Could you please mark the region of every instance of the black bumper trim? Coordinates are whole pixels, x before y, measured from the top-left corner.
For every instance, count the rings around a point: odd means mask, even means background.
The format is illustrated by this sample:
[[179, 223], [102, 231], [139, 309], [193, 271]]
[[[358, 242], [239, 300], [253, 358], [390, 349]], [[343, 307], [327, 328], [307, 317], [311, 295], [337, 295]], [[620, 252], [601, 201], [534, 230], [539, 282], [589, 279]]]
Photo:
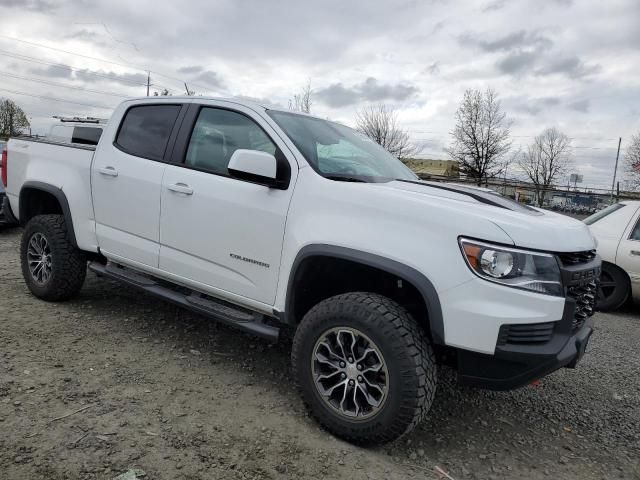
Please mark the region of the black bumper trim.
[[18, 221], [15, 216], [14, 216], [10, 206], [9, 200], [5, 193], [0, 193], [0, 225], [17, 225]]
[[[507, 390], [517, 388], [528, 384], [563, 367], [574, 368], [582, 357], [593, 330], [593, 321], [590, 315], [592, 311], [582, 317], [585, 321], [576, 328], [575, 314], [584, 311], [584, 299], [570, 295], [567, 287], [567, 293], [562, 318], [554, 323], [553, 333], [548, 341], [539, 344], [525, 343], [514, 343], [497, 344], [494, 355], [488, 355], [461, 349], [458, 350], [458, 376], [460, 383], [471, 386], [495, 390]], [[564, 285], [570, 287], [575, 286], [577, 282], [592, 281], [599, 276], [601, 261], [596, 255], [591, 261], [579, 265], [563, 266], [562, 271]]]

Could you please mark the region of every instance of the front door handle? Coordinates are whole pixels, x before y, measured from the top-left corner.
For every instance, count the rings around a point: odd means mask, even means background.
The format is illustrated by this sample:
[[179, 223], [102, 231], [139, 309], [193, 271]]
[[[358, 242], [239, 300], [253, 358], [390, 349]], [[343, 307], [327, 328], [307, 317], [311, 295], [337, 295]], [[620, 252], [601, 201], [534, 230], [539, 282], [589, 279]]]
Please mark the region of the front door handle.
[[167, 188], [171, 191], [178, 193], [179, 193], [186, 195], [192, 195], [193, 193], [193, 189], [187, 185], [183, 183], [178, 183], [170, 185]]
[[103, 175], [109, 176], [116, 177], [118, 176], [118, 172], [114, 167], [110, 166], [105, 166], [107, 167], [102, 167], [98, 169], [99, 173]]
[[631, 250], [630, 253], [633, 256], [640, 256], [640, 251], [636, 250]]

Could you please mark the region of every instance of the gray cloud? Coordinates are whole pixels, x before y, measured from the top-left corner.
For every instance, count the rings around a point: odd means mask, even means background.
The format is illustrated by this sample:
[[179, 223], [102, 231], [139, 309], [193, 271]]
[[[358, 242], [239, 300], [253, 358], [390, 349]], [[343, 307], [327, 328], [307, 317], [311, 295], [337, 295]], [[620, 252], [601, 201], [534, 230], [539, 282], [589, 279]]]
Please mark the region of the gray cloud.
[[494, 0], [485, 5], [482, 9], [483, 12], [497, 11], [502, 9], [507, 4], [506, 0]]
[[204, 70], [203, 67], [199, 66], [185, 66], [187, 67], [182, 67], [177, 70], [179, 73], [188, 74], [196, 74], [201, 72]]
[[497, 62], [497, 67], [501, 72], [509, 74], [518, 74], [528, 70], [535, 64], [539, 56], [538, 52], [519, 51], [510, 54], [501, 60]]
[[389, 84], [380, 84], [374, 77], [369, 77], [362, 83], [348, 88], [343, 86], [342, 83], [336, 83], [329, 86], [316, 92], [316, 96], [327, 105], [331, 107], [342, 107], [364, 101], [400, 101], [405, 100], [418, 93], [419, 89], [412, 85], [400, 84], [393, 85]]
[[474, 46], [488, 52], [505, 51], [509, 51], [522, 48], [545, 49], [549, 48], [553, 45], [553, 41], [537, 32], [532, 32], [525, 30], [521, 30], [493, 39], [487, 39], [485, 34], [477, 34], [467, 33], [460, 36], [459, 40], [462, 44]]
[[194, 77], [194, 81], [202, 83], [209, 87], [216, 89], [221, 89], [225, 88], [225, 84], [220, 75], [212, 71], [208, 70], [201, 73]]
[[536, 71], [536, 75], [544, 75], [563, 74], [573, 79], [577, 79], [600, 72], [603, 68], [597, 64], [588, 65], [575, 55], [565, 57], [556, 58], [549, 62], [543, 67]]
[[50, 1], [46, 0], [0, 0], [0, 7], [11, 8], [15, 7], [26, 10], [44, 12], [50, 12], [57, 9], [57, 5]]
[[568, 106], [570, 109], [584, 113], [588, 113], [590, 109], [590, 100], [588, 99], [584, 99], [580, 100], [577, 100], [569, 103]]
[[41, 76], [56, 78], [72, 78], [72, 72], [71, 68], [64, 66], [57, 66], [51, 65], [51, 66], [40, 68], [31, 68], [30, 72], [35, 74]]
[[83, 69], [75, 72], [75, 76], [76, 78], [88, 83], [94, 83], [104, 81], [106, 80], [123, 85], [141, 85], [147, 83], [147, 75], [140, 73], [118, 73], [110, 71]]
[[558, 97], [542, 97], [540, 98], [535, 98], [529, 99], [525, 101], [516, 101], [513, 108], [516, 110], [527, 113], [533, 116], [537, 115], [544, 111], [546, 111], [562, 103]]

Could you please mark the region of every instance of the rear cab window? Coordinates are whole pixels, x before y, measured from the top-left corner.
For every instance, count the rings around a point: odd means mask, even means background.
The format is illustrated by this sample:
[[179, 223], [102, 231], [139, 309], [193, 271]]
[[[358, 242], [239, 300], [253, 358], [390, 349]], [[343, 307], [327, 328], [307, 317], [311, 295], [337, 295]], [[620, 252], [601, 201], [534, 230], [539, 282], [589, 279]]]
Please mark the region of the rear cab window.
[[175, 104], [157, 104], [134, 106], [128, 109], [122, 121], [114, 145], [128, 154], [149, 159], [162, 161], [173, 129], [182, 106]]
[[102, 128], [96, 127], [89, 127], [77, 126], [74, 127], [71, 139], [71, 143], [89, 145], [97, 145], [102, 133]]

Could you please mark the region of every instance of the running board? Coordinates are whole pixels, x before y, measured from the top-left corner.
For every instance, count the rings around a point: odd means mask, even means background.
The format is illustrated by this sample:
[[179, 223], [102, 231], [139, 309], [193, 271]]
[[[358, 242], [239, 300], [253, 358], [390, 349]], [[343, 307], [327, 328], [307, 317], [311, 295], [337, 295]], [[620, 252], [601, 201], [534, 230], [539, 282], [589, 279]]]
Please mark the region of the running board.
[[224, 324], [234, 327], [273, 342], [277, 342], [279, 335], [279, 328], [263, 323], [264, 315], [233, 306], [225, 302], [219, 301], [195, 292], [190, 292], [186, 294], [162, 285], [151, 277], [140, 274], [130, 269], [110, 263], [106, 265], [93, 261], [89, 263], [88, 268], [97, 274], [105, 276], [152, 294], [177, 305], [200, 314]]

